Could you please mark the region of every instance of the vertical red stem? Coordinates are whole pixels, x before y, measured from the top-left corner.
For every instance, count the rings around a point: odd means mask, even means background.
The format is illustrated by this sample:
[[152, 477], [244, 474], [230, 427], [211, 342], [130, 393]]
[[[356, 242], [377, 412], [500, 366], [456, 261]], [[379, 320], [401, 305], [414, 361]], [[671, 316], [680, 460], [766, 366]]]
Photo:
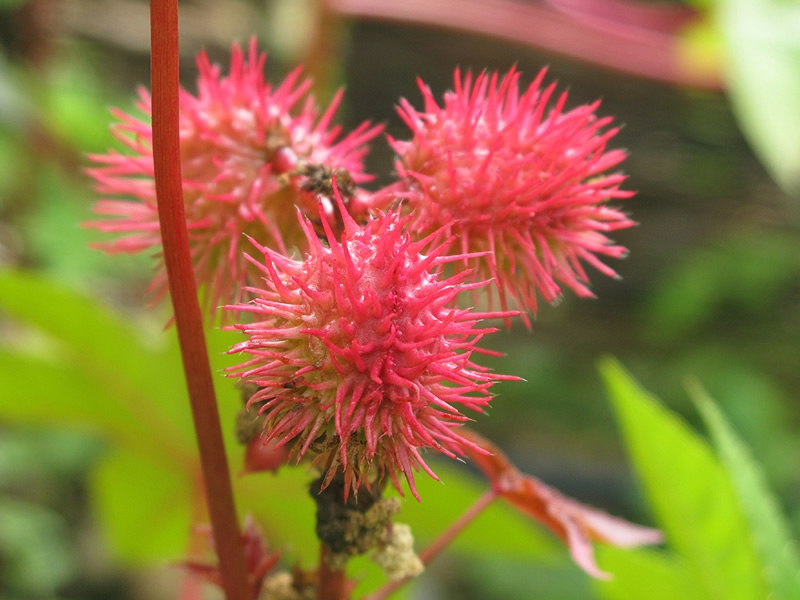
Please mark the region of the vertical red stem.
[[158, 208], [164, 254], [174, 314], [198, 443], [207, 502], [227, 600], [250, 600], [250, 596], [241, 537], [239, 530], [203, 329], [203, 325], [189, 249], [183, 201], [179, 138], [179, 74], [178, 11], [177, 0], [151, 0], [151, 71], [153, 150]]
[[317, 600], [347, 600], [349, 594], [345, 571], [343, 570], [332, 570], [328, 563], [328, 559], [331, 553], [330, 548], [325, 544], [321, 542], [320, 555], [320, 560], [317, 577]]

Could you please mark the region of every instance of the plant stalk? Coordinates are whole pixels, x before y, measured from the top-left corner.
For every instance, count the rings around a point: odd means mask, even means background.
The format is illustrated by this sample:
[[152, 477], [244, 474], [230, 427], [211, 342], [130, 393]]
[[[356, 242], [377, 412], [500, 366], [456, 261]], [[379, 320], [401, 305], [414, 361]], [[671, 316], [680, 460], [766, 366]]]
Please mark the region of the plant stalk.
[[240, 533], [233, 496], [205, 339], [185, 221], [179, 137], [179, 45], [177, 0], [151, 0], [151, 73], [154, 173], [164, 257], [176, 326], [199, 449], [205, 492], [225, 592], [227, 600], [251, 600]]
[[331, 552], [327, 544], [321, 542], [320, 553], [320, 559], [317, 576], [317, 600], [347, 600], [348, 596], [348, 585], [345, 570], [332, 570], [328, 562]]

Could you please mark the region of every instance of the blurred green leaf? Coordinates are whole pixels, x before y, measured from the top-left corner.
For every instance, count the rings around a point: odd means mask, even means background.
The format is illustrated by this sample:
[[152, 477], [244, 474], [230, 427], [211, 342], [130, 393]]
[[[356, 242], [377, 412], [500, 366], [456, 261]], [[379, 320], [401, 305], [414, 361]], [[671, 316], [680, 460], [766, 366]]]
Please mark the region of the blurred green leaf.
[[555, 564], [509, 557], [490, 553], [476, 554], [460, 563], [465, 573], [458, 575], [458, 580], [463, 581], [459, 587], [475, 592], [475, 597], [486, 599], [509, 598], [507, 599], [526, 598], [554, 600], [595, 600], [589, 579], [583, 571], [572, 562], [563, 562]]
[[225, 369], [239, 363], [242, 359], [241, 355], [231, 355], [226, 352], [236, 343], [240, 342], [244, 337], [239, 331], [223, 331], [215, 327], [206, 330], [206, 340], [209, 356], [209, 360], [214, 378], [215, 390], [226, 449], [231, 460], [235, 460], [235, 464], [243, 464], [243, 447], [236, 441], [235, 432], [236, 413], [244, 406], [244, 399], [235, 379], [225, 377]]
[[[556, 539], [529, 519], [498, 500], [482, 513], [456, 538], [452, 549], [462, 552], [500, 555], [541, 560], [551, 560], [566, 559], [567, 552]], [[442, 481], [438, 483], [423, 473], [415, 480], [422, 502], [417, 502], [409, 497], [405, 502], [397, 520], [410, 524], [414, 533], [418, 548], [431, 541], [473, 504], [488, 489], [488, 483], [465, 473], [442, 460], [431, 461], [432, 468]]]
[[29, 83], [32, 78], [28, 76], [28, 72], [11, 61], [5, 60], [5, 55], [0, 71], [0, 131], [15, 134], [21, 134], [30, 123], [34, 113], [35, 108], [29, 96]]
[[[199, 464], [192, 468], [166, 460], [158, 461], [147, 459], [133, 452], [118, 450], [111, 453], [92, 474], [91, 481], [94, 501], [102, 523], [115, 551], [125, 560], [135, 563], [143, 563], [162, 560], [178, 560], [186, 555], [190, 528], [201, 515], [202, 505], [202, 493], [192, 485], [192, 474], [198, 472]], [[199, 486], [199, 476], [194, 482]]]
[[697, 412], [679, 383], [688, 372], [702, 380], [709, 393], [720, 400], [719, 406], [744, 443], [759, 457], [770, 481], [780, 488], [790, 487], [797, 477], [797, 457], [800, 452], [800, 442], [792, 426], [792, 405], [788, 395], [781, 387], [779, 379], [766, 374], [772, 354], [781, 354], [780, 349], [771, 347], [743, 348], [716, 340], [707, 342], [693, 349], [684, 348], [678, 360], [666, 372], [674, 384], [674, 396], [680, 398], [682, 410], [693, 416]]
[[760, 467], [753, 459], [748, 450], [735, 433], [719, 409], [698, 382], [694, 381], [688, 387], [688, 391], [704, 419], [720, 455], [732, 478], [734, 486], [745, 515], [748, 520], [756, 548], [764, 565], [764, 575], [771, 592], [769, 598], [776, 600], [789, 600], [800, 598], [800, 558], [796, 543], [791, 537], [789, 527], [782, 514], [775, 498], [769, 490]]
[[[94, 377], [55, 357], [30, 356], [24, 353], [0, 349], [0, 388], [3, 392], [0, 396], [0, 420], [39, 426], [72, 426], [129, 446], [138, 448], [145, 453], [152, 451], [155, 457], [163, 457], [163, 449], [154, 449], [148, 439], [147, 429], [127, 411], [121, 409], [108, 389]], [[34, 382], [47, 382], [45, 387], [38, 386]]]
[[[298, 557], [313, 564], [318, 550], [318, 543], [314, 534], [314, 503], [307, 490], [313, 476], [302, 467], [281, 469], [277, 475], [268, 474], [248, 475], [234, 480], [235, 490], [242, 512], [254, 514], [262, 524], [268, 539], [275, 544], [288, 544]], [[452, 547], [453, 551], [477, 555], [490, 554], [516, 558], [554, 561], [567, 560], [566, 550], [555, 539], [517, 512], [501, 503], [497, 503], [486, 510], [457, 537]], [[486, 484], [441, 461], [432, 461], [432, 467], [441, 479], [441, 484], [422, 474], [416, 481], [422, 500], [421, 504], [410, 497], [406, 498], [396, 520], [411, 525], [418, 552], [436, 538], [468, 508], [486, 489]]]
[[[26, 175], [32, 173], [34, 169], [29, 152], [23, 151], [20, 147], [19, 136], [2, 131], [2, 126], [0, 122], [0, 208], [7, 212], [9, 206], [13, 205], [16, 199], [21, 197], [28, 198], [31, 191], [26, 183]], [[0, 119], [2, 119], [2, 108], [0, 108]], [[2, 79], [0, 75], [0, 90], [2, 85]], [[8, 239], [3, 244], [9, 244]], [[2, 103], [2, 98], [0, 98], [0, 106]]]
[[[34, 423], [78, 423], [111, 437], [122, 445], [101, 466], [93, 478], [98, 504], [115, 546], [127, 559], [174, 558], [182, 555], [190, 520], [187, 508], [197, 501], [197, 491], [188, 483], [196, 474], [195, 451], [180, 364], [173, 342], [149, 347], [143, 336], [91, 299], [29, 274], [0, 271], [0, 309], [47, 336], [28, 345], [22, 338], [16, 348], [4, 350], [0, 366], [0, 383], [6, 392], [0, 400], [0, 414], [9, 419]], [[316, 561], [317, 543], [314, 534], [314, 505], [306, 490], [312, 476], [302, 468], [285, 468], [277, 475], [247, 476], [234, 482], [242, 512], [254, 512], [274, 544], [287, 545], [304, 560]], [[547, 558], [567, 555], [551, 538], [508, 507], [499, 504], [488, 509], [459, 538], [454, 547], [463, 552], [493, 552], [508, 556]], [[421, 475], [417, 483], [424, 502], [406, 501], [399, 520], [411, 524], [420, 545], [433, 539], [480, 495], [485, 486], [448, 465], [436, 464], [443, 484]], [[233, 439], [234, 414], [243, 403], [233, 383], [223, 377], [223, 368], [240, 360], [224, 352], [240, 337], [238, 333], [213, 331], [208, 334], [212, 365], [219, 375], [216, 381], [224, 432], [234, 474], [244, 451]], [[47, 381], [48, 395], [45, 399], [31, 381]]]
[[0, 502], [0, 555], [2, 559], [2, 587], [18, 592], [26, 597], [41, 598], [51, 597], [75, 575], [77, 565], [74, 555], [70, 551], [67, 527], [63, 520], [55, 513], [35, 505], [3, 498]]
[[[57, 342], [56, 352], [62, 377], [87, 380], [89, 391], [105, 390], [105, 396], [93, 392], [84, 399], [77, 389], [72, 397], [61, 399], [65, 408], [75, 405], [75, 410], [89, 416], [113, 419], [113, 426], [129, 426], [131, 435], [138, 435], [144, 427], [149, 443], [159, 447], [162, 452], [193, 454], [194, 437], [182, 374], [180, 358], [175, 344], [159, 341], [148, 347], [145, 335], [126, 324], [96, 301], [40, 277], [20, 272], [0, 271], [0, 309], [21, 322], [46, 334]], [[33, 390], [26, 402], [38, 395]], [[42, 379], [34, 376], [28, 383]], [[90, 406], [77, 406], [92, 401]], [[106, 422], [94, 424], [102, 428]]]
[[[263, 527], [271, 546], [278, 548], [288, 547], [293, 559], [312, 567], [317, 559], [318, 543], [314, 533], [314, 503], [307, 490], [313, 476], [302, 467], [281, 469], [277, 475], [266, 474], [245, 476], [234, 481], [238, 503], [243, 512], [254, 514]], [[479, 558], [489, 554], [498, 558], [544, 561], [559, 565], [568, 563], [566, 550], [554, 538], [507, 506], [497, 503], [486, 510], [457, 537], [450, 550]], [[415, 549], [420, 552], [462, 514], [486, 490], [486, 484], [441, 460], [430, 462], [443, 482], [437, 482], [423, 474], [416, 481], [422, 500], [421, 504], [408, 496], [395, 520], [410, 525], [415, 538]], [[359, 581], [358, 591], [362, 594], [376, 590], [386, 580], [378, 568], [361, 558], [354, 561], [348, 572]]]
[[308, 486], [314, 477], [303, 467], [286, 467], [279, 470], [277, 474], [265, 473], [237, 476], [238, 465], [242, 464], [234, 458], [231, 462], [235, 496], [241, 515], [252, 514], [263, 530], [266, 538], [273, 549], [285, 550], [297, 561], [309, 566], [315, 564], [318, 558], [319, 546], [314, 530], [315, 522], [315, 506], [308, 492]]
[[703, 600], [708, 597], [691, 569], [682, 561], [664, 552], [647, 549], [625, 549], [608, 546], [597, 546], [598, 563], [603, 570], [614, 575], [612, 580], [594, 580], [593, 584], [600, 598], [607, 600], [676, 600]]
[[782, 297], [782, 291], [789, 288], [800, 274], [800, 256], [797, 252], [797, 236], [772, 231], [764, 232], [745, 232], [722, 241], [714, 246], [695, 251], [680, 262], [655, 290], [647, 306], [647, 325], [650, 331], [661, 340], [672, 341], [695, 331], [719, 314], [723, 308], [734, 306], [740, 310], [760, 316], [774, 313], [775, 303]]
[[800, 194], [800, 64], [800, 3], [780, 0], [717, 0], [716, 5], [716, 20], [723, 34], [728, 90], [734, 110], [750, 143], [772, 176], [783, 189], [792, 194]]
[[642, 389], [615, 360], [607, 359], [601, 362], [600, 368], [608, 393], [612, 400], [632, 462], [643, 484], [658, 523], [665, 532], [668, 543], [686, 562], [707, 598], [715, 600], [753, 600], [766, 598], [766, 593], [760, 564], [729, 478], [705, 442], [676, 416], [668, 411], [652, 396]]
[[[75, 178], [74, 174], [47, 163], [36, 163], [35, 168], [26, 181], [26, 202], [37, 206], [23, 217], [20, 229], [39, 272], [67, 283], [81, 282], [87, 284], [104, 278], [119, 281], [142, 281], [151, 275], [152, 257], [145, 254], [133, 255], [128, 254], [110, 255], [90, 247], [90, 244], [109, 237], [82, 225], [96, 218], [89, 210], [91, 195], [88, 182]], [[145, 303], [146, 299], [142, 292], [141, 303]]]
[[37, 479], [52, 478], [73, 480], [85, 474], [102, 452], [104, 445], [95, 438], [72, 431], [49, 428], [15, 428], [3, 431], [0, 437], [0, 485], [28, 485]]
[[98, 51], [90, 46], [73, 43], [63, 53], [50, 63], [43, 88], [41, 118], [45, 127], [55, 135], [81, 152], [103, 152], [115, 142], [109, 127], [110, 114], [108, 107], [123, 104], [122, 109], [131, 110], [133, 102], [128, 96], [118, 97], [108, 85], [103, 84], [96, 60], [91, 54]]
[[[381, 568], [366, 556], [359, 556], [352, 559], [348, 562], [348, 577], [356, 582], [356, 586], [352, 593], [352, 598], [361, 598], [370, 593], [374, 592], [383, 586], [387, 581], [386, 577]], [[391, 600], [402, 600], [408, 598], [417, 598], [413, 591], [418, 578], [394, 592], [390, 597]]]

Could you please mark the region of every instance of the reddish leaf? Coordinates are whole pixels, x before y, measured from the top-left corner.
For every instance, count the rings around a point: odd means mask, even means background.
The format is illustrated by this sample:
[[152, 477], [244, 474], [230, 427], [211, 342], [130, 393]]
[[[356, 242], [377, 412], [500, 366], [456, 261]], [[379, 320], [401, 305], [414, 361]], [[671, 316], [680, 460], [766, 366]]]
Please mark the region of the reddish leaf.
[[591, 541], [595, 540], [621, 547], [632, 547], [640, 545], [660, 543], [663, 538], [660, 531], [632, 524], [571, 499], [533, 477], [520, 472], [496, 446], [475, 432], [461, 428], [460, 434], [484, 452], [468, 447], [467, 452], [475, 464], [483, 471], [497, 493], [518, 510], [547, 526], [566, 543], [575, 562], [590, 575], [599, 578], [609, 578], [608, 574], [601, 571], [595, 561]]

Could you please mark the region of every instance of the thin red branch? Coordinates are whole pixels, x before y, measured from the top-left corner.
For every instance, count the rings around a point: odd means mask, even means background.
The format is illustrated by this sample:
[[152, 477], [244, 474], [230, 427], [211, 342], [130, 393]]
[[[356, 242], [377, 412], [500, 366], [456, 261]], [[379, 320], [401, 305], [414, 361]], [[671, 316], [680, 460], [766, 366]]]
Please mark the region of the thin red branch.
[[[418, 556], [425, 565], [430, 564], [455, 538], [469, 524], [498, 497], [496, 490], [489, 489]], [[395, 591], [408, 582], [412, 578], [405, 578], [391, 581], [372, 594], [362, 600], [383, 600], [388, 597]]]
[[207, 502], [227, 600], [250, 600], [250, 596], [241, 537], [239, 530], [203, 329], [203, 324], [189, 249], [183, 201], [179, 137], [179, 76], [178, 13], [177, 0], [151, 0], [151, 72], [153, 148], [156, 190], [163, 248], [174, 314], [199, 449]]
[[455, 538], [465, 528], [497, 498], [497, 492], [493, 489], [489, 489], [472, 505], [446, 530], [423, 551], [419, 555], [423, 563], [427, 565], [443, 551]]
[[597, 19], [584, 5], [569, 5], [566, 12], [547, 5], [511, 0], [326, 0], [330, 9], [344, 16], [404, 22], [460, 30], [539, 48], [620, 72], [670, 84], [715, 90], [722, 89], [721, 74], [693, 67], [682, 54], [679, 36], [672, 32], [660, 21], [674, 19], [676, 15], [664, 14], [662, 20], [656, 19], [657, 28], [642, 27], [655, 15], [651, 14], [636, 20]]

